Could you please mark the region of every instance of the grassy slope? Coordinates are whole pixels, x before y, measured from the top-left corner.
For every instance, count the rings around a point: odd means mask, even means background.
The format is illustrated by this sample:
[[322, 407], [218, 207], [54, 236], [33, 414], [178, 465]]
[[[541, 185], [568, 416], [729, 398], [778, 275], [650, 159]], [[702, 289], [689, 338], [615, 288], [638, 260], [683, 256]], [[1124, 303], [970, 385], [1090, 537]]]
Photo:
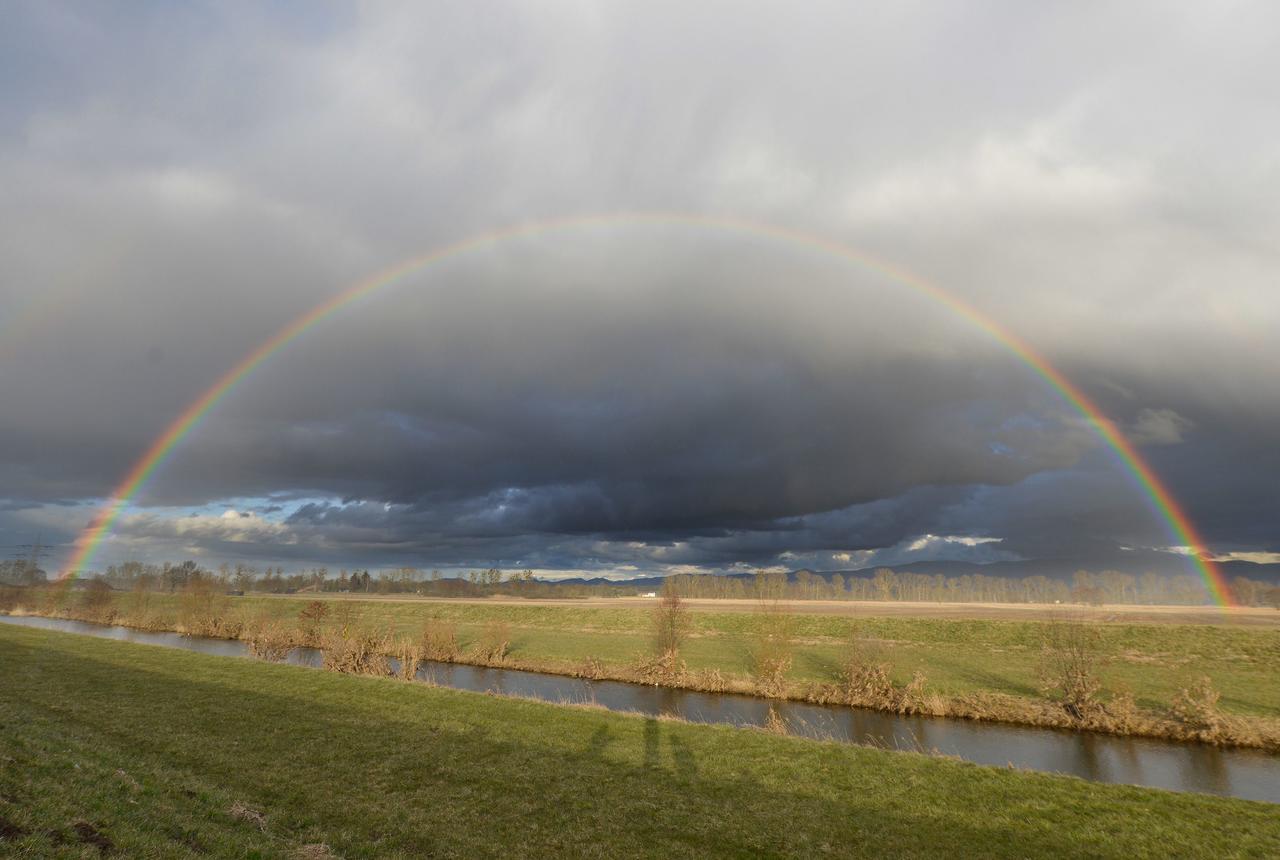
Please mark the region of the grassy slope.
[[[0, 628], [0, 832], [27, 834], [0, 847], [39, 856], [80, 856], [84, 834], [101, 834], [124, 856], [178, 856], [203, 851], [219, 856], [285, 856], [303, 844], [325, 842], [340, 856], [782, 856], [1110, 856], [1259, 857], [1280, 855], [1280, 816], [1273, 805], [1091, 784], [1067, 778], [992, 769], [945, 760], [462, 693], [383, 679], [357, 678], [20, 628]], [[266, 814], [266, 832], [227, 813], [237, 800]]]
[[[925, 673], [931, 687], [948, 694], [988, 691], [1031, 697], [1038, 696], [1037, 664], [1045, 625], [1032, 621], [967, 621], [901, 618], [852, 618], [820, 615], [795, 615], [795, 635], [801, 642], [791, 674], [793, 680], [831, 681], [839, 666], [842, 643], [856, 627], [862, 635], [885, 641], [884, 657], [892, 663], [896, 680], [906, 682], [917, 668]], [[1110, 624], [1097, 626], [1110, 661], [1102, 672], [1109, 689], [1128, 688], [1143, 708], [1165, 708], [1180, 689], [1207, 674], [1223, 694], [1221, 705], [1226, 711], [1257, 716], [1280, 716], [1280, 674], [1272, 668], [1280, 663], [1280, 629], [1196, 625]], [[485, 622], [497, 618], [513, 625], [512, 657], [518, 660], [552, 660], [574, 665], [589, 657], [624, 664], [649, 651], [649, 615], [645, 609], [539, 606], [489, 606], [466, 603], [353, 601], [361, 618], [376, 627], [415, 634], [428, 619], [447, 619], [458, 623], [463, 642], [476, 635]], [[749, 612], [693, 612], [695, 635], [683, 652], [691, 668], [717, 668], [728, 673], [749, 675], [758, 616]], [[235, 601], [247, 614], [266, 613], [295, 618], [303, 600], [248, 597]]]

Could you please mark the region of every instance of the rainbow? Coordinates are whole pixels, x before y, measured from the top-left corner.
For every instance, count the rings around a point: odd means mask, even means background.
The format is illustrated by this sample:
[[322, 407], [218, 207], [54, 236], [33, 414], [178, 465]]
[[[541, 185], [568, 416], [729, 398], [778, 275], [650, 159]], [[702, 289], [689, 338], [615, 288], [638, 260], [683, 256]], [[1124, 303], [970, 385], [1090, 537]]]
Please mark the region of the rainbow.
[[1213, 600], [1225, 608], [1235, 605], [1224, 575], [1204, 549], [1206, 544], [1176, 499], [1135, 447], [1087, 395], [1015, 333], [957, 297], [901, 267], [835, 241], [782, 227], [730, 217], [664, 212], [619, 212], [528, 222], [464, 239], [409, 259], [366, 278], [295, 318], [229, 369], [184, 410], [151, 445], [129, 471], [78, 538], [73, 553], [59, 577], [66, 578], [87, 567], [126, 506], [189, 433], [233, 389], [263, 363], [324, 320], [353, 303], [434, 264], [510, 240], [588, 226], [639, 224], [688, 226], [777, 240], [866, 267], [943, 305], [1001, 343], [1044, 380], [1091, 424], [1097, 434], [1113, 452], [1164, 522], [1176, 544], [1191, 548], [1191, 557]]

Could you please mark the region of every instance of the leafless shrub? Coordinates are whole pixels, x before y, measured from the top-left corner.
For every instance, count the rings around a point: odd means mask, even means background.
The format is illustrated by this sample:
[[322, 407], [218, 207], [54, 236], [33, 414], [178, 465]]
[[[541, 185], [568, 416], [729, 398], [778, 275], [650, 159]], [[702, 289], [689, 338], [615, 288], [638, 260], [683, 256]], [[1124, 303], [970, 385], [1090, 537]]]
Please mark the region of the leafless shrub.
[[111, 623], [116, 614], [113, 604], [113, 589], [103, 580], [96, 578], [86, 581], [81, 603], [81, 614], [84, 619], [100, 623]]
[[313, 646], [319, 643], [321, 639], [321, 631], [323, 623], [329, 614], [329, 605], [323, 601], [314, 600], [309, 602], [300, 610], [298, 618], [298, 625], [305, 643]]
[[688, 610], [681, 599], [674, 581], [669, 578], [664, 581], [661, 600], [653, 609], [653, 636], [654, 652], [661, 659], [667, 655], [677, 655], [691, 627], [691, 621]]
[[879, 653], [858, 636], [856, 631], [847, 643], [841, 664], [839, 682], [846, 701], [850, 704], [872, 707], [883, 707], [894, 699], [894, 689], [889, 674], [888, 664], [880, 659]]
[[456, 624], [442, 622], [433, 622], [425, 626], [421, 634], [419, 643], [420, 647], [421, 659], [442, 662], [455, 662], [460, 655]]
[[473, 650], [475, 658], [485, 663], [501, 663], [508, 654], [510, 643], [510, 625], [503, 621], [493, 620], [487, 623]]
[[771, 697], [781, 697], [785, 695], [787, 686], [786, 676], [793, 662], [792, 616], [786, 612], [778, 600], [763, 600], [759, 601], [761, 619], [753, 653], [753, 672], [758, 693]]
[[1226, 721], [1218, 706], [1220, 694], [1214, 687], [1210, 678], [1202, 677], [1187, 688], [1181, 690], [1174, 699], [1171, 710], [1174, 719], [1187, 728], [1194, 737], [1207, 741], [1216, 741], [1224, 731]]
[[1131, 733], [1142, 724], [1142, 714], [1131, 691], [1127, 689], [1122, 689], [1117, 691], [1105, 705], [1106, 717], [1110, 730], [1123, 734]]
[[19, 608], [23, 590], [16, 586], [0, 586], [0, 612], [10, 612]]
[[333, 622], [341, 631], [349, 631], [356, 626], [359, 614], [355, 603], [347, 600], [339, 600], [334, 605], [332, 613]]
[[1058, 702], [1073, 719], [1084, 721], [1097, 716], [1101, 710], [1099, 696], [1102, 686], [1097, 674], [1101, 662], [1099, 634], [1096, 630], [1083, 624], [1066, 622], [1052, 622], [1045, 625], [1045, 637], [1042, 645], [1040, 667], [1041, 690], [1047, 696]]
[[69, 576], [55, 581], [44, 588], [42, 612], [47, 615], [56, 616], [64, 612], [69, 604], [70, 592], [72, 580]]
[[246, 642], [250, 654], [260, 659], [272, 662], [282, 662], [287, 658], [289, 653], [296, 644], [296, 636], [286, 625], [279, 621], [262, 615], [246, 626], [242, 636]]
[[359, 629], [349, 629], [341, 631], [331, 631], [323, 637], [323, 665], [326, 670], [349, 674], [384, 676], [391, 674], [387, 654], [390, 644], [386, 636]]
[[180, 596], [177, 625], [178, 632], [188, 636], [203, 636], [227, 638], [238, 638], [243, 625], [231, 617], [229, 599], [219, 586], [209, 579], [201, 577], [194, 579], [185, 586]]
[[916, 669], [910, 682], [904, 687], [896, 691], [895, 698], [895, 710], [902, 714], [915, 713], [927, 713], [932, 704], [930, 698], [925, 691], [927, 681], [926, 677], [922, 671]]
[[121, 604], [123, 617], [126, 624], [133, 627], [146, 628], [151, 626], [154, 622], [154, 593], [149, 586], [150, 582], [140, 577], [134, 584], [128, 595], [123, 598]]

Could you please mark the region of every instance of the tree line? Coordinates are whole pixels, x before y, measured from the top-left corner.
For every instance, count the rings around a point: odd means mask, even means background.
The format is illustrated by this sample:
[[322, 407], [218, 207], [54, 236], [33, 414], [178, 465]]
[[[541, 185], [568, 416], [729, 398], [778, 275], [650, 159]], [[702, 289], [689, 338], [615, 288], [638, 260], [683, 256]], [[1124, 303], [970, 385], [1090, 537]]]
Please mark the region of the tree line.
[[[867, 572], [823, 574], [802, 570], [793, 573], [761, 572], [754, 575], [678, 574], [665, 580], [685, 598], [756, 599], [766, 592], [770, 599], [1069, 604], [1127, 604], [1204, 605], [1210, 599], [1202, 581], [1194, 576], [1163, 576], [1150, 572], [1137, 575], [1111, 570], [1096, 572], [1078, 570], [1069, 581], [1039, 575], [1020, 577], [926, 574], [883, 568]], [[237, 593], [311, 593], [412, 594], [442, 597], [480, 597], [496, 595], [536, 598], [603, 596], [633, 596], [655, 590], [653, 586], [623, 582], [607, 584], [563, 583], [536, 579], [531, 571], [474, 570], [464, 575], [445, 575], [440, 571], [406, 567], [373, 572], [367, 569], [340, 569], [336, 575], [325, 566], [287, 573], [280, 565], [260, 569], [243, 563], [225, 563], [212, 570], [190, 560], [178, 563], [147, 564], [136, 560], [110, 566], [97, 577], [117, 590], [149, 590], [173, 593], [196, 581]], [[1280, 585], [1236, 576], [1229, 585], [1233, 599], [1243, 606], [1280, 606]], [[0, 561], [0, 585], [39, 585], [48, 580], [45, 572], [24, 560]]]

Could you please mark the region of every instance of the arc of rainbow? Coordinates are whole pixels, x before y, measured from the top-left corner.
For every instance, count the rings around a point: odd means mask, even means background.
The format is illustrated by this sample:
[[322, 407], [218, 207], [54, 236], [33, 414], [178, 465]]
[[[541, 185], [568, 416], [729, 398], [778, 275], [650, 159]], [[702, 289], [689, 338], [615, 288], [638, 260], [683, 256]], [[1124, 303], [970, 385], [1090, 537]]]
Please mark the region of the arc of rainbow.
[[836, 241], [783, 227], [731, 217], [665, 212], [618, 212], [526, 222], [452, 243], [377, 272], [298, 316], [240, 360], [187, 407], [146, 450], [78, 538], [74, 551], [59, 578], [68, 578], [87, 566], [127, 505], [189, 432], [234, 388], [264, 362], [319, 323], [351, 304], [431, 265], [506, 241], [577, 227], [617, 224], [687, 225], [780, 240], [839, 258], [879, 273], [942, 304], [1001, 343], [1045, 381], [1076, 411], [1083, 415], [1135, 481], [1178, 544], [1192, 548], [1191, 558], [1211, 597], [1224, 608], [1234, 605], [1225, 577], [1207, 553], [1204, 540], [1172, 493], [1125, 435], [1081, 389], [1015, 333], [966, 302], [908, 270]]

